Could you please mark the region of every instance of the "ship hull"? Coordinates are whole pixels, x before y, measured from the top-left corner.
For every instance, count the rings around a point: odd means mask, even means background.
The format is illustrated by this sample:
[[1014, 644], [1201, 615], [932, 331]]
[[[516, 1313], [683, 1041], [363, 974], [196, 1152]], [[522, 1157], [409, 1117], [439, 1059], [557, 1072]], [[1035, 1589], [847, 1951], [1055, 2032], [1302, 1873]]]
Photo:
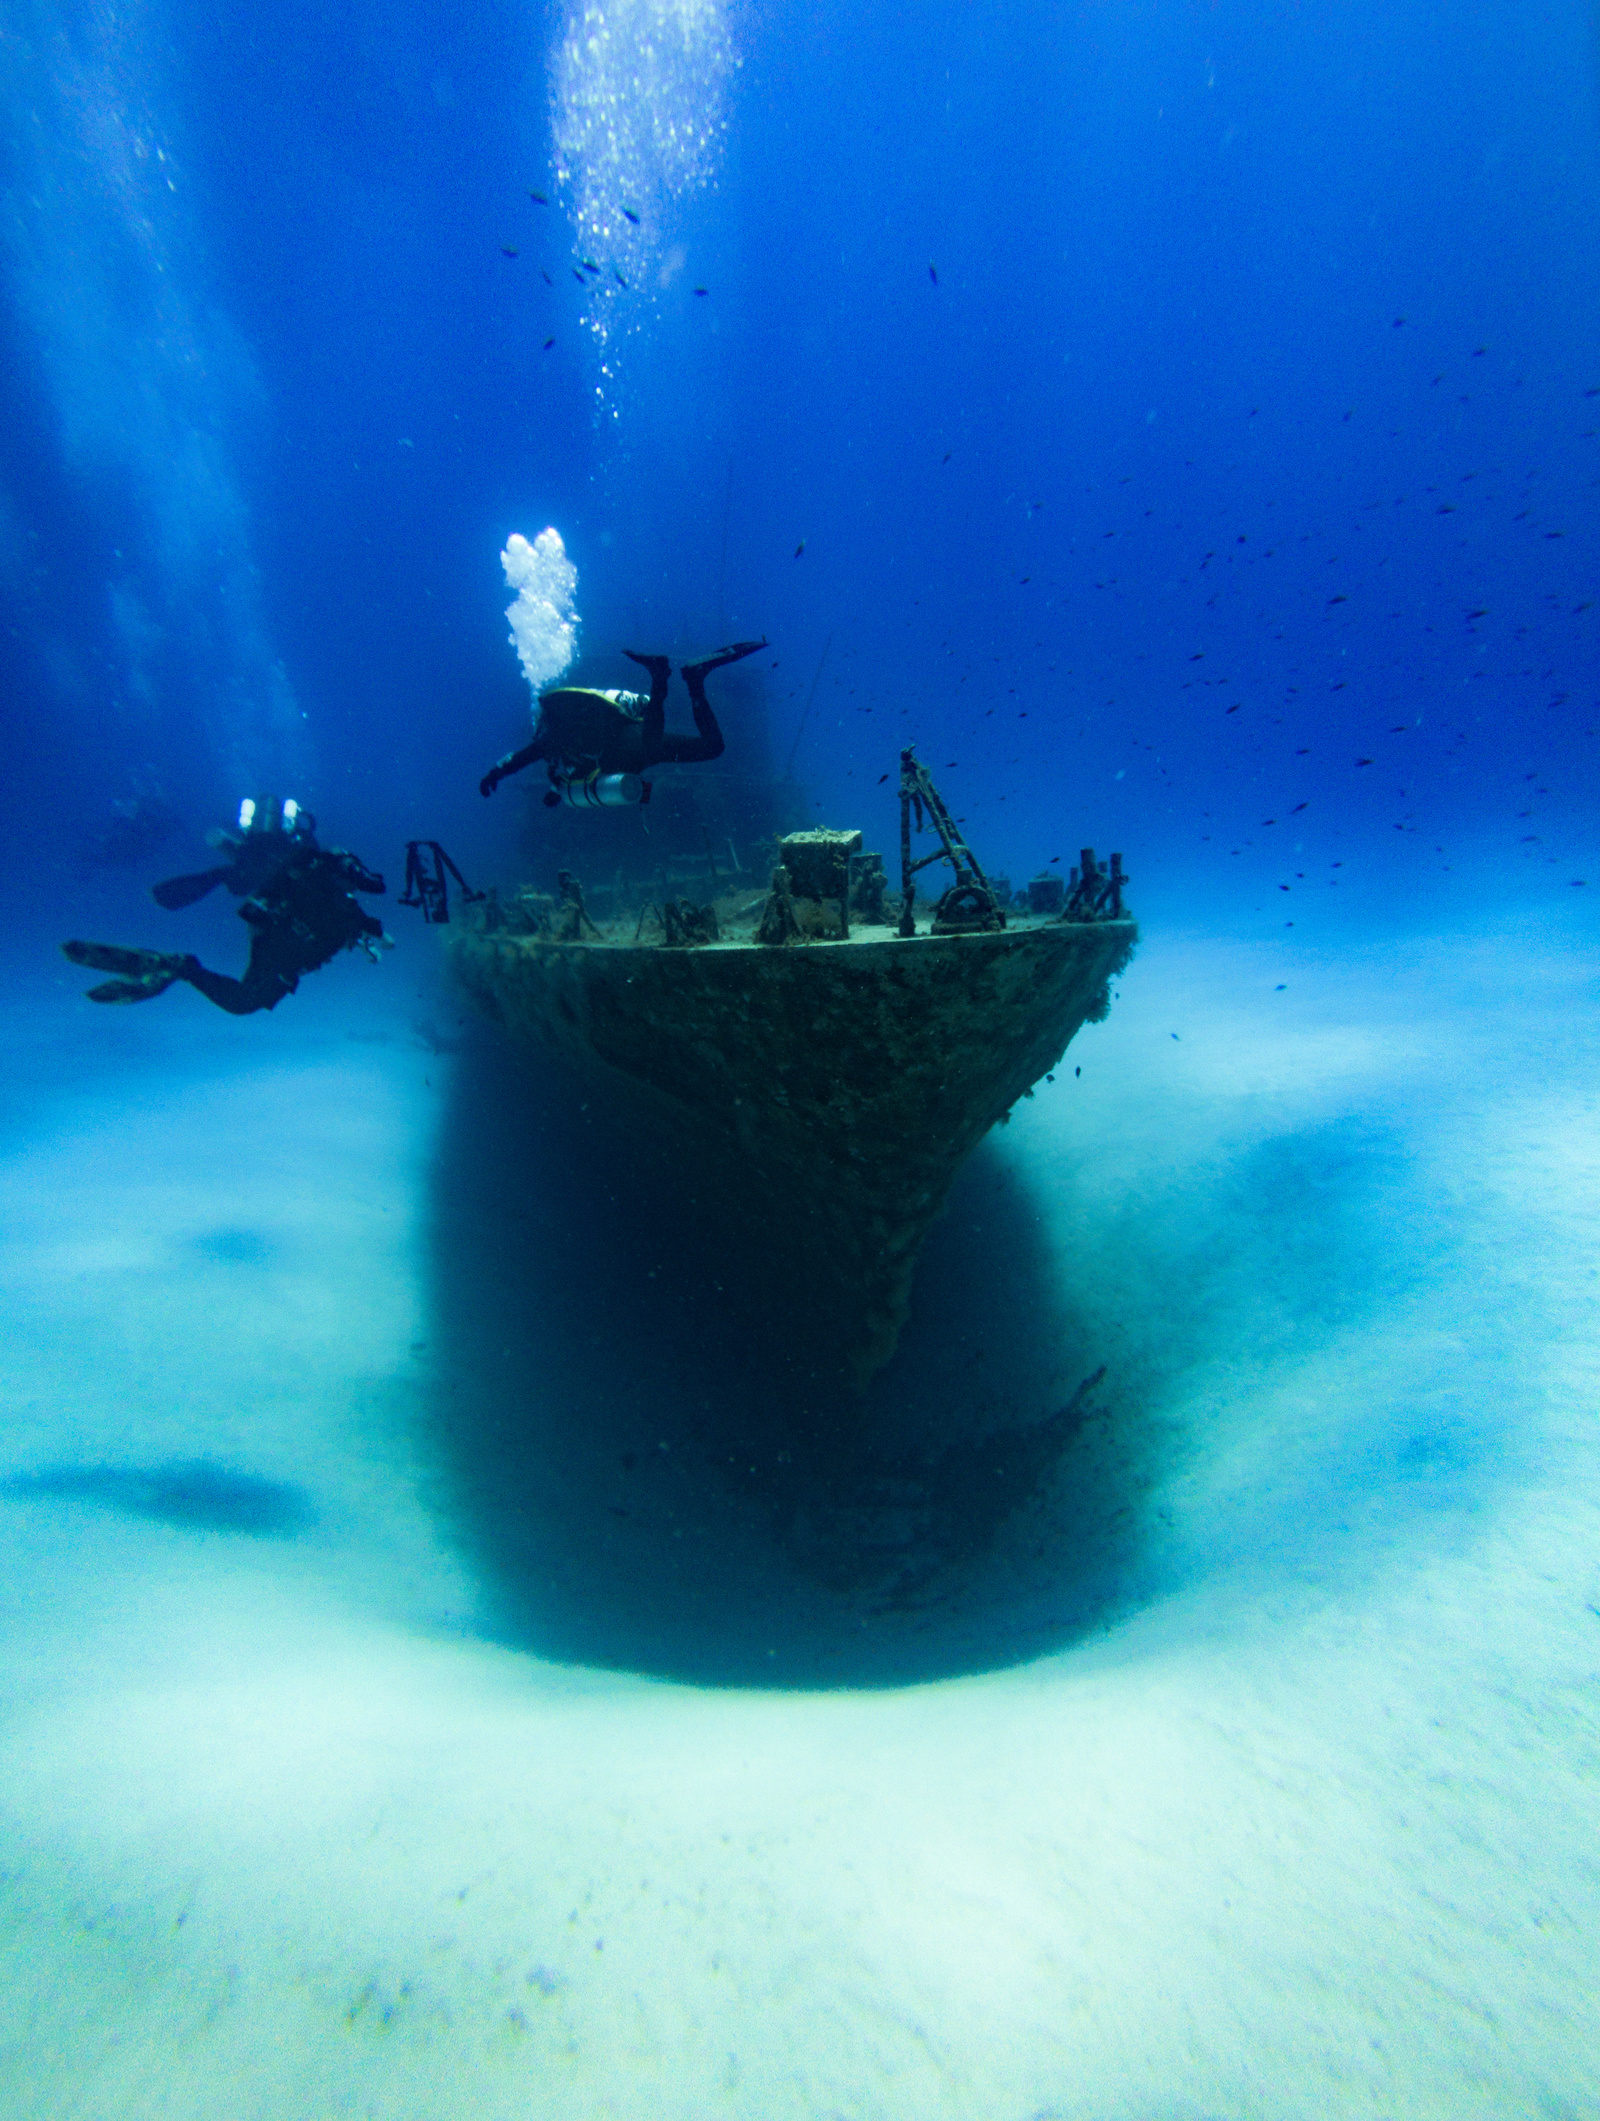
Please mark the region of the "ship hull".
[[963, 1161], [987, 1131], [1058, 1061], [1083, 1023], [1105, 1016], [1109, 982], [1130, 959], [1137, 937], [1132, 921], [1048, 922], [987, 934], [852, 937], [849, 942], [772, 949], [739, 942], [694, 949], [570, 942], [458, 928], [450, 947], [457, 977], [479, 1006], [529, 1052], [565, 1061], [608, 1099], [607, 1125], [644, 1128], [713, 1209], [744, 1288], [764, 1288], [778, 1318], [800, 1316], [825, 1336], [845, 1376], [860, 1385], [892, 1355], [905, 1317], [917, 1252]]

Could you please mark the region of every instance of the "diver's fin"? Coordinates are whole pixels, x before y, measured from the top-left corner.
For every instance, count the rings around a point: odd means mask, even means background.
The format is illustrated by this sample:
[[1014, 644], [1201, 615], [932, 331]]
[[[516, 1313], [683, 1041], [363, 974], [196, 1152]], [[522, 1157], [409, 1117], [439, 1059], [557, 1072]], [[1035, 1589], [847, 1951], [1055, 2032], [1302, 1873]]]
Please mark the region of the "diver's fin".
[[194, 903], [207, 895], [232, 873], [232, 866], [228, 865], [197, 873], [172, 878], [158, 883], [151, 888], [151, 894], [158, 904], [169, 910], [177, 910]]
[[716, 668], [742, 659], [768, 646], [768, 641], [764, 638], [760, 640], [735, 643], [695, 662], [681, 666], [683, 675], [686, 679], [692, 674], [701, 676]]
[[625, 649], [621, 653], [645, 669], [651, 679], [651, 702], [664, 706], [672, 668], [669, 658], [664, 654], [647, 654]]
[[89, 991], [89, 999], [105, 1002], [135, 1001], [153, 997], [182, 976], [193, 960], [187, 955], [135, 949], [75, 940], [62, 944], [63, 953], [74, 963], [92, 970], [116, 973], [123, 976]]
[[130, 1003], [152, 998], [164, 992], [176, 980], [177, 974], [153, 974], [142, 978], [110, 980], [88, 990], [85, 998], [98, 1003]]
[[86, 968], [139, 977], [168, 963], [167, 954], [158, 952], [71, 939], [60, 946], [71, 962]]

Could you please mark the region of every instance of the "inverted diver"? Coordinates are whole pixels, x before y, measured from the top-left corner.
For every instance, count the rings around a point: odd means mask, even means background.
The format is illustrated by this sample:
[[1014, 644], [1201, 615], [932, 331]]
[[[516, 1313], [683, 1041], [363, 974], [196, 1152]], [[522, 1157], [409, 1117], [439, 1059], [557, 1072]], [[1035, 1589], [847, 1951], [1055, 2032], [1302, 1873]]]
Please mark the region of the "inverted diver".
[[706, 674], [766, 647], [764, 640], [737, 643], [682, 667], [697, 734], [690, 736], [665, 731], [665, 709], [671, 666], [667, 656], [622, 651], [650, 674], [650, 695], [569, 687], [543, 693], [531, 742], [497, 761], [480, 782], [480, 793], [488, 798], [502, 779], [542, 759], [551, 784], [543, 802], [552, 807], [564, 799], [579, 808], [648, 801], [650, 788], [639, 776], [656, 764], [704, 762], [720, 757], [726, 744], [704, 689]]
[[380, 922], [361, 907], [355, 893], [383, 894], [386, 883], [351, 853], [319, 846], [310, 814], [294, 802], [263, 795], [241, 804], [238, 833], [219, 833], [214, 843], [229, 850], [230, 861], [214, 869], [156, 884], [152, 896], [169, 909], [194, 903], [222, 883], [244, 901], [238, 912], [251, 928], [250, 958], [242, 979], [210, 971], [194, 956], [73, 940], [60, 946], [72, 963], [119, 975], [87, 991], [89, 1000], [103, 1003], [130, 1003], [155, 997], [177, 981], [185, 981], [229, 1014], [244, 1015], [270, 1009], [295, 990], [302, 975], [320, 968], [345, 948], [360, 946], [375, 959], [379, 945], [390, 944]]

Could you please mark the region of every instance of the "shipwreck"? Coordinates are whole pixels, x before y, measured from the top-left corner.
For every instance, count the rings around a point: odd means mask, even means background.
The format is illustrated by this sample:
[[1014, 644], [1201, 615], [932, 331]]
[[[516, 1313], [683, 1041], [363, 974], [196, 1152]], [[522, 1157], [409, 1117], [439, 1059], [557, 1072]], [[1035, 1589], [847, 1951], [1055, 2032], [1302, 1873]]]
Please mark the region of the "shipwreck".
[[[607, 1126], [642, 1128], [716, 1201], [730, 1261], [759, 1257], [781, 1281], [783, 1298], [823, 1332], [843, 1374], [860, 1385], [891, 1357], [904, 1321], [918, 1250], [970, 1151], [1057, 1064], [1080, 1027], [1108, 1014], [1111, 982], [1131, 958], [1137, 938], [1119, 853], [1103, 866], [1088, 847], [1068, 877], [1041, 876], [1019, 893], [981, 868], [921, 762], [907, 749], [900, 760], [900, 891], [891, 890], [881, 855], [864, 851], [860, 831], [809, 829], [778, 838], [766, 890], [753, 898], [708, 863], [709, 896], [676, 895], [592, 909], [579, 880], [563, 871], [557, 893], [490, 894], [450, 927], [449, 951], [458, 979], [480, 1007], [531, 1054], [551, 1056], [579, 1072], [585, 1096], [603, 1097]], [[936, 863], [950, 872], [937, 899], [919, 897], [918, 876]], [[919, 857], [915, 835], [931, 826], [937, 844]]]

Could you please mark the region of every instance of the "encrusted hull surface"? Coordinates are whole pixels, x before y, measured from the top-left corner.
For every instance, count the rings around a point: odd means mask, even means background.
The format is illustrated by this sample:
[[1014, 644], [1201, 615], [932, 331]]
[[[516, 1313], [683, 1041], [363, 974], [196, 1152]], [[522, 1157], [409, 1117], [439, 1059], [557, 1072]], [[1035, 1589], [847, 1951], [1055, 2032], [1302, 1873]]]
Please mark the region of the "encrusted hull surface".
[[840, 942], [773, 948], [738, 942], [691, 949], [569, 942], [464, 928], [453, 931], [450, 954], [462, 983], [485, 1011], [531, 1049], [560, 1057], [618, 1095], [613, 1124], [643, 1124], [684, 1158], [698, 1190], [715, 1195], [734, 1249], [759, 1248], [786, 1300], [826, 1326], [843, 1368], [861, 1382], [892, 1354], [905, 1314], [917, 1251], [961, 1164], [979, 1140], [1060, 1057], [1081, 1025], [1106, 1014], [1109, 982], [1130, 959], [1138, 934], [1132, 921], [1049, 922], [984, 933], [898, 939], [878, 930]]

